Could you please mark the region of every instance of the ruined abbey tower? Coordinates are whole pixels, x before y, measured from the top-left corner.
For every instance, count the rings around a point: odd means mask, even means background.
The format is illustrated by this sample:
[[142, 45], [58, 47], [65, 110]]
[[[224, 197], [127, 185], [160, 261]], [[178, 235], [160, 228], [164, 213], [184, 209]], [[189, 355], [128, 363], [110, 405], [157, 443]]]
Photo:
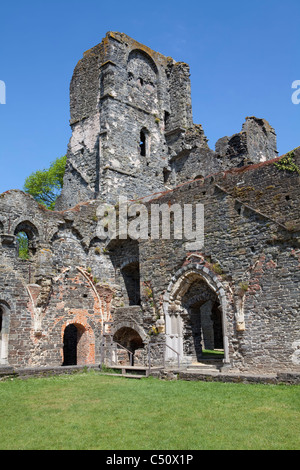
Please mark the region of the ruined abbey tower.
[[[131, 364], [152, 370], [153, 366], [186, 374], [201, 373], [213, 356], [214, 378], [244, 373], [271, 374], [273, 380], [300, 380], [300, 215], [299, 208], [300, 148], [278, 157], [275, 131], [267, 121], [259, 117], [248, 116], [235, 135], [220, 137], [214, 149], [210, 148], [202, 125], [193, 123], [189, 66], [152, 50], [122, 33], [108, 32], [100, 44], [87, 51], [75, 67], [70, 87], [70, 124], [72, 132], [67, 151], [67, 162], [63, 189], [54, 211], [47, 210], [28, 195], [18, 190], [8, 190], [0, 196], [0, 371], [34, 368]], [[119, 214], [119, 196], [125, 196], [131, 205], [139, 200], [152, 215], [153, 203], [168, 210], [172, 235], [170, 239], [120, 237], [103, 239], [99, 235], [99, 205], [106, 203]], [[170, 214], [174, 204], [179, 208], [193, 204], [204, 208], [204, 241], [201, 247], [191, 248], [186, 239], [174, 237], [178, 221]], [[28, 241], [27, 257], [20, 255], [20, 232]]]
[[234, 136], [220, 139], [215, 152], [209, 149], [202, 127], [193, 123], [191, 98], [190, 71], [188, 65], [164, 56], [137, 42], [124, 34], [110, 32], [99, 45], [86, 52], [75, 68], [70, 87], [70, 107], [72, 136], [68, 150], [68, 162], [63, 192], [57, 207], [65, 209], [79, 202], [97, 198], [112, 202], [121, 194], [133, 199], [168, 189], [188, 180], [206, 176], [232, 167], [269, 160], [277, 156], [275, 132], [264, 119], [247, 118], [241, 133]]

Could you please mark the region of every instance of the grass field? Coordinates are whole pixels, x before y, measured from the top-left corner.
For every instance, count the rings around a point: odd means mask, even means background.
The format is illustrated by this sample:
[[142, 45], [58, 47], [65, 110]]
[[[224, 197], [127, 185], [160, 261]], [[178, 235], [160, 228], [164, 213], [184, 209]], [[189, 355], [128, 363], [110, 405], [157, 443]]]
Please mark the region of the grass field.
[[0, 383], [1, 418], [0, 423], [0, 449], [64, 450], [91, 450], [95, 449], [116, 450], [146, 450], [249, 449], [280, 449], [291, 450], [300, 448], [300, 386], [260, 385], [174, 381], [164, 381], [153, 378], [137, 380], [100, 375], [93, 372], [72, 375], [23, 380], [15, 379]]

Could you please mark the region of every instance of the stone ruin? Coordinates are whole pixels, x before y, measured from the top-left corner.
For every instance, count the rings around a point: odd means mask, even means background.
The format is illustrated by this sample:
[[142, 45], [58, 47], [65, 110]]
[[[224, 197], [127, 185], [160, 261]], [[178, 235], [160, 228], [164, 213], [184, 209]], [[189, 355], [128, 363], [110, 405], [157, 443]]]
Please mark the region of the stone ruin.
[[[70, 123], [72, 134], [68, 147], [64, 185], [54, 211], [47, 210], [22, 190], [10, 190], [0, 195], [0, 367], [32, 367], [74, 365], [96, 365], [102, 363], [161, 364], [190, 364], [204, 360], [204, 351], [219, 352], [223, 365], [235, 370], [285, 371], [300, 372], [300, 235], [299, 188], [300, 147], [279, 158], [277, 151], [275, 130], [263, 119], [247, 117], [241, 131], [232, 136], [218, 139], [214, 150], [210, 149], [201, 125], [193, 123], [189, 66], [152, 50], [122, 33], [109, 32], [100, 44], [87, 51], [75, 67], [70, 87]], [[204, 244], [199, 250], [187, 249], [186, 239], [112, 237], [105, 239], [99, 237], [98, 205], [108, 204], [117, 209], [120, 196], [130, 201], [142, 203], [151, 211], [151, 205], [200, 204], [204, 207]], [[21, 231], [28, 239], [28, 259], [19, 258], [18, 235]], [[172, 231], [176, 224], [169, 213]]]

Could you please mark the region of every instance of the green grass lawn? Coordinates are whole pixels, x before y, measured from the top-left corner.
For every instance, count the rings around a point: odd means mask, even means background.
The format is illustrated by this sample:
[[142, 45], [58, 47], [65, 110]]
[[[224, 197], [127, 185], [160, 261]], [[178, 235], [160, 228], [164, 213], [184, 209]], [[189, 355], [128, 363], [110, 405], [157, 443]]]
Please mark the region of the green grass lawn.
[[300, 449], [300, 386], [256, 385], [176, 381], [164, 381], [153, 378], [137, 380], [100, 375], [94, 372], [73, 375], [23, 380], [15, 379], [0, 383], [1, 418], [0, 423], [0, 449], [81, 450], [103, 449], [110, 450], [186, 450], [209, 449]]

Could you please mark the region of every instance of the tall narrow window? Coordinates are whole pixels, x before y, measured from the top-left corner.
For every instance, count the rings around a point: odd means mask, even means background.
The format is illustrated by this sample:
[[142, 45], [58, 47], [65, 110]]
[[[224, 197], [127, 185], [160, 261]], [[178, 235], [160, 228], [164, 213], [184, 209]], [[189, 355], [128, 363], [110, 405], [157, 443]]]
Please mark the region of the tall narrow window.
[[27, 220], [19, 223], [15, 229], [14, 234], [16, 238], [17, 250], [17, 255], [19, 259], [26, 260], [30, 259], [31, 257], [35, 255], [38, 238], [38, 232], [35, 226], [31, 222]]
[[146, 156], [146, 132], [143, 130], [141, 130], [140, 135], [140, 155], [142, 156]]
[[29, 258], [29, 240], [27, 234], [24, 232], [20, 232], [17, 234], [17, 238], [18, 256], [19, 258], [24, 260], [28, 260]]

